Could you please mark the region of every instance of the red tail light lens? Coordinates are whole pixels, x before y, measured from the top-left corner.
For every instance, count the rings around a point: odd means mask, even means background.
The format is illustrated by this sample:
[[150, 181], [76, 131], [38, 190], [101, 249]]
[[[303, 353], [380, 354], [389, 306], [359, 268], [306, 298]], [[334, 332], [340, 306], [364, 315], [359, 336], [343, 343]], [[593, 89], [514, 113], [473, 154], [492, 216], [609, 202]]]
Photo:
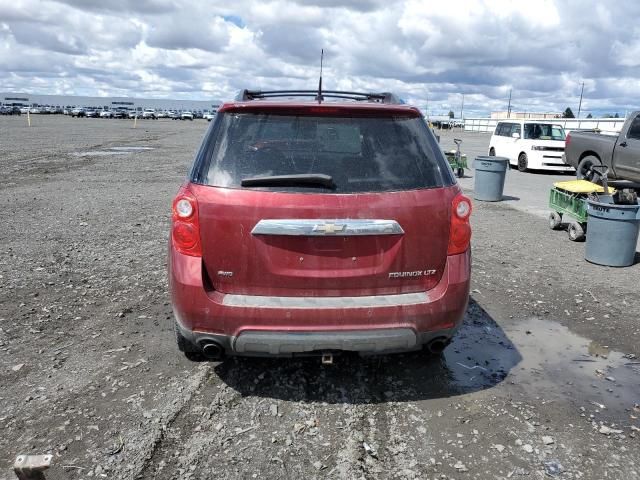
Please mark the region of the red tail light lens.
[[172, 239], [173, 245], [177, 251], [186, 255], [195, 256], [202, 256], [202, 250], [200, 240], [200, 233], [197, 200], [186, 187], [182, 187], [176, 196], [173, 202], [172, 213]]
[[565, 142], [565, 148], [569, 146], [571, 140], [571, 136], [570, 133], [566, 135]]
[[459, 193], [452, 201], [452, 206], [450, 230], [448, 249], [448, 255], [454, 255], [463, 253], [469, 249], [471, 237], [471, 229], [469, 219], [472, 209], [471, 199]]

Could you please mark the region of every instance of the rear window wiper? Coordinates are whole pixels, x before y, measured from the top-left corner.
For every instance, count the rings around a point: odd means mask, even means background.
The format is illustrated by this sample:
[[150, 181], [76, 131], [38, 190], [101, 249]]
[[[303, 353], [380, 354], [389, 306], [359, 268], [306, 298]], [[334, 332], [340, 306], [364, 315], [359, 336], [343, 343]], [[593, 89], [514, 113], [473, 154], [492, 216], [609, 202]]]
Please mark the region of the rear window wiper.
[[334, 190], [336, 186], [331, 176], [324, 174], [317, 174], [301, 174], [283, 175], [265, 176], [249, 177], [241, 180], [241, 186], [246, 187], [275, 186], [293, 186], [312, 187], [319, 186]]

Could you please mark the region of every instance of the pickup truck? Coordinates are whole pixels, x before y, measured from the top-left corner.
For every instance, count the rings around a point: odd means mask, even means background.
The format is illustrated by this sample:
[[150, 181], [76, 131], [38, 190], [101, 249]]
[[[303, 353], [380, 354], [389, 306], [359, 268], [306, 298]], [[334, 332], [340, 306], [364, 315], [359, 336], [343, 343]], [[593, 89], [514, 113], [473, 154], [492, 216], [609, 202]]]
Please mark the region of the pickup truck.
[[603, 165], [609, 167], [609, 178], [634, 182], [640, 182], [640, 111], [634, 111], [627, 118], [619, 135], [615, 136], [591, 132], [571, 132], [566, 136], [564, 161], [576, 169], [578, 179], [586, 179], [595, 182], [599, 177], [599, 172], [592, 166]]

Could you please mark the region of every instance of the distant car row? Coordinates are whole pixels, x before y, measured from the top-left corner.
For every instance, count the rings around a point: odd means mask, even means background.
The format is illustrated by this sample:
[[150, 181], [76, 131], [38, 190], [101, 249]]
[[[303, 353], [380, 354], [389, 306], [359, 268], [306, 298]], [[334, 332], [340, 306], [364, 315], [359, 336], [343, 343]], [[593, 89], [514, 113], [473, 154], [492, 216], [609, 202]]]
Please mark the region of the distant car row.
[[[175, 120], [192, 120], [195, 118], [206, 118], [210, 121], [216, 115], [210, 113], [204, 114], [200, 112], [195, 113], [190, 111], [158, 111], [151, 109], [145, 109], [143, 112], [120, 109], [112, 110], [102, 110], [87, 108], [75, 108], [70, 111], [69, 115], [73, 117], [118, 118], [127, 118], [132, 119], [136, 118], [154, 120], [161, 118], [169, 118]], [[209, 118], [205, 117], [206, 114]]]
[[149, 108], [142, 110], [132, 110], [125, 108], [117, 108], [113, 109], [86, 107], [74, 107], [70, 106], [62, 107], [36, 107], [0, 106], [0, 115], [40, 114], [47, 113], [63, 114], [73, 117], [100, 118], [124, 118], [135, 119], [133, 118], [148, 119], [169, 118], [175, 120], [192, 120], [195, 118], [201, 118], [211, 121], [217, 112], [201, 111], [177, 110], [157, 110]]

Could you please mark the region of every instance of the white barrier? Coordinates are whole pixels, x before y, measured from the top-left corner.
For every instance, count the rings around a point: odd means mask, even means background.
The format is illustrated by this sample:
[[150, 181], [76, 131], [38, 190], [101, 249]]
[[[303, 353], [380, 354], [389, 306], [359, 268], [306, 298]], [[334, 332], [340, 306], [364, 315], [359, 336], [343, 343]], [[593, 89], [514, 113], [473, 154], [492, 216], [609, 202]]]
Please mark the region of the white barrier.
[[[532, 121], [551, 122], [562, 125], [566, 133], [573, 130], [594, 129], [598, 129], [605, 133], [609, 133], [614, 134], [620, 132], [625, 121], [625, 118], [604, 118], [580, 119], [561, 118], [557, 119], [523, 119], [526, 121]], [[464, 123], [464, 131], [493, 133], [498, 122], [511, 121], [517, 121], [521, 119], [502, 119], [480, 118], [465, 118]]]

